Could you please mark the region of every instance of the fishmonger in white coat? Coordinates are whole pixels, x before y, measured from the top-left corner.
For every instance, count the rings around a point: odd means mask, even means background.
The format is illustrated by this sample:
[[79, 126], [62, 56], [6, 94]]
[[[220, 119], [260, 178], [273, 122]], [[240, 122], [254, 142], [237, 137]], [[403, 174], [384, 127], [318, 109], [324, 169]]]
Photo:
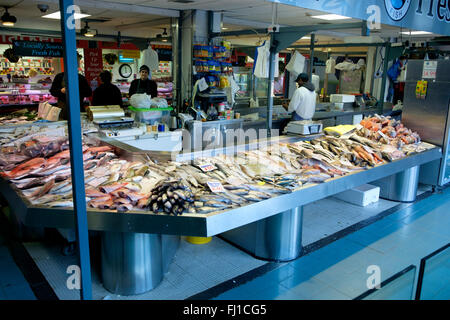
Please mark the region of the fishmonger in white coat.
[[[287, 112], [292, 113], [292, 121], [311, 120], [315, 112], [316, 102], [316, 95], [315, 88], [313, 84], [309, 82], [309, 77], [306, 73], [301, 73], [296, 80], [298, 87], [294, 93], [290, 102], [287, 108]], [[286, 105], [283, 106], [286, 108]]]

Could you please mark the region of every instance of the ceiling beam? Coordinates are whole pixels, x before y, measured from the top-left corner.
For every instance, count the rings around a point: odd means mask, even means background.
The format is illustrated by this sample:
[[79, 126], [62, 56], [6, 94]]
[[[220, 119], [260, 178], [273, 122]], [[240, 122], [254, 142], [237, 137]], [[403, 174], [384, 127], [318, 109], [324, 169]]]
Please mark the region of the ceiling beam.
[[[0, 32], [4, 32], [8, 34], [15, 35], [29, 35], [60, 38], [62, 37], [61, 31], [57, 30], [41, 30], [22, 28], [18, 28], [0, 27]], [[118, 35], [99, 34], [93, 38], [82, 37], [81, 33], [77, 32], [77, 40], [102, 40], [107, 39], [112, 42], [117, 41]], [[143, 42], [156, 41], [160, 41], [160, 38], [145, 38], [139, 37], [125, 36], [121, 35], [122, 42], [142, 41]], [[170, 42], [172, 38], [167, 36], [166, 39]]]
[[136, 29], [136, 27], [154, 27], [166, 24], [168, 25], [167, 28], [168, 30], [170, 27], [170, 20], [167, 18], [159, 18], [161, 19], [156, 19], [127, 24], [118, 25], [114, 27], [116, 31], [117, 30], [123, 30]]
[[[75, 0], [74, 4], [79, 6], [83, 9], [85, 8], [106, 9], [104, 10], [119, 11], [126, 12], [131, 14], [134, 13], [154, 15], [169, 17], [179, 17], [180, 15], [179, 10], [168, 9], [164, 9], [146, 6], [129, 4], [109, 2], [105, 1], [95, 0]], [[59, 0], [34, 0], [35, 3], [46, 3], [59, 4]]]
[[[270, 25], [270, 23], [266, 23], [264, 22], [247, 20], [234, 18], [224, 16], [222, 22], [223, 20], [223, 24], [228, 24], [232, 25], [248, 27], [264, 29], [262, 28], [268, 28]], [[282, 27], [288, 27], [288, 25], [279, 25]]]

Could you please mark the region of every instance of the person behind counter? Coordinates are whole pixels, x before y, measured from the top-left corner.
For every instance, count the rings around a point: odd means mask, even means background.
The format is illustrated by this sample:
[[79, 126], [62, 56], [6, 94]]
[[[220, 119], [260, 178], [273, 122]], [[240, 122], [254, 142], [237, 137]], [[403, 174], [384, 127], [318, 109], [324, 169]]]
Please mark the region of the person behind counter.
[[[55, 76], [51, 86], [50, 91], [51, 95], [57, 98], [58, 102], [57, 106], [62, 109], [60, 115], [60, 120], [68, 120], [68, 110], [66, 106], [66, 87], [64, 73], [63, 71]], [[85, 112], [84, 108], [83, 101], [85, 97], [90, 97], [92, 94], [92, 90], [84, 76], [78, 73], [79, 86], [80, 108], [80, 112]], [[80, 65], [81, 55], [77, 52], [77, 56], [78, 68]]]
[[110, 71], [105, 70], [100, 73], [100, 78], [102, 83], [99, 87], [94, 90], [93, 96], [92, 105], [96, 106], [113, 105], [118, 105], [122, 107], [122, 95], [119, 88], [115, 85], [111, 83], [112, 79], [112, 75]]
[[294, 93], [290, 102], [289, 105], [283, 104], [289, 113], [292, 113], [292, 121], [311, 120], [315, 112], [316, 102], [316, 95], [315, 88], [313, 84], [309, 82], [309, 77], [306, 73], [302, 73], [297, 76], [296, 82], [298, 87]]
[[151, 98], [156, 98], [158, 93], [157, 92], [157, 85], [155, 81], [148, 78], [150, 70], [149, 70], [148, 66], [144, 65], [142, 65], [139, 70], [140, 75], [140, 79], [136, 79], [131, 82], [129, 90], [129, 97], [130, 97], [134, 94], [140, 94], [145, 93], [151, 96]]

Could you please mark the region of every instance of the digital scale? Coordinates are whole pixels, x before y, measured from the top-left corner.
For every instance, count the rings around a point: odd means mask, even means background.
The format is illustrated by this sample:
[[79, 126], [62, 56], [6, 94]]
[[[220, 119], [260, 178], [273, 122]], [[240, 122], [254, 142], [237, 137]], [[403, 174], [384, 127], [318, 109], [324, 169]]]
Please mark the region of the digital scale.
[[134, 119], [130, 117], [119, 117], [115, 118], [111, 118], [96, 120], [93, 122], [100, 128], [99, 132], [107, 137], [115, 138], [118, 137], [123, 137], [138, 136], [143, 135], [146, 131], [146, 125], [142, 123], [139, 127], [134, 125]]
[[92, 122], [95, 124], [101, 129], [110, 128], [118, 128], [116, 129], [125, 128], [130, 128], [132, 127], [134, 123], [134, 119], [130, 117], [116, 117], [114, 118], [110, 118], [95, 120]]

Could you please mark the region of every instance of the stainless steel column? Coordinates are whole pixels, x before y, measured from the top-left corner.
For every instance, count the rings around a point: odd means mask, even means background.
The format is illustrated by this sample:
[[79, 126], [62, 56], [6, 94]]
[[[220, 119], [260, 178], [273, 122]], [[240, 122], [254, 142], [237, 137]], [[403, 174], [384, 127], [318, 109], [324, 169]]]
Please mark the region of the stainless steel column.
[[102, 272], [103, 286], [109, 291], [116, 294], [125, 295], [134, 295], [143, 293], [149, 291], [154, 288], [162, 281], [163, 277], [178, 246], [180, 238], [179, 236], [174, 236], [154, 234], [112, 232], [102, 232], [102, 246], [101, 250], [102, 264]]
[[420, 166], [415, 166], [401, 172], [376, 181], [369, 183], [380, 187], [380, 197], [390, 200], [394, 201], [403, 202], [411, 202], [415, 201], [417, 193], [419, 178]]
[[259, 259], [274, 261], [289, 261], [298, 258], [302, 252], [302, 231], [303, 207], [298, 207], [270, 217], [221, 234], [221, 237], [243, 249]]

